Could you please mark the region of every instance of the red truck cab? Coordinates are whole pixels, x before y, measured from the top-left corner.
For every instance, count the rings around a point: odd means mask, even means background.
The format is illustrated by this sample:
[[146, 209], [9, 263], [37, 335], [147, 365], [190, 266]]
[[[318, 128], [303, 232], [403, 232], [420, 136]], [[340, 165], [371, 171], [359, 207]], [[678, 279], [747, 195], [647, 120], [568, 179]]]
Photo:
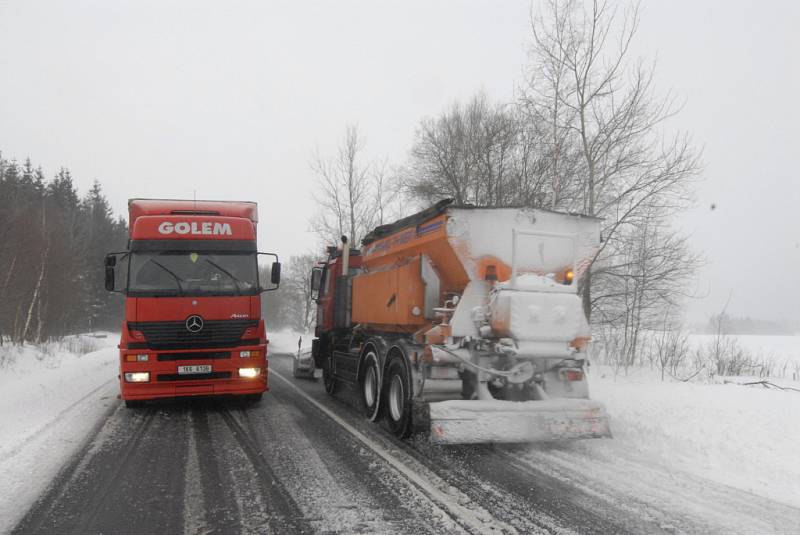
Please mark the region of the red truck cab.
[[[129, 203], [129, 243], [127, 251], [109, 254], [106, 258], [106, 289], [125, 294], [125, 313], [120, 343], [120, 396], [130, 407], [151, 399], [206, 395], [237, 395], [256, 401], [268, 388], [267, 338], [261, 312], [261, 292], [277, 288], [280, 278], [280, 265], [276, 254], [256, 252], [257, 204], [248, 202], [131, 199]], [[259, 281], [258, 254], [273, 257], [268, 281]]]

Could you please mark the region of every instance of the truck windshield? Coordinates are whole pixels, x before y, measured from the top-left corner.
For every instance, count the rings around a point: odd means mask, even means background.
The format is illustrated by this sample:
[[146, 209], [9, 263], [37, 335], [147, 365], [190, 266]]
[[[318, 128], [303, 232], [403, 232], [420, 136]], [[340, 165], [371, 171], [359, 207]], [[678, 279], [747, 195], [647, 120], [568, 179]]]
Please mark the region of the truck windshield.
[[220, 252], [162, 251], [144, 251], [132, 253], [130, 259], [128, 295], [141, 296], [252, 295], [258, 293], [257, 265], [256, 255], [252, 253]]

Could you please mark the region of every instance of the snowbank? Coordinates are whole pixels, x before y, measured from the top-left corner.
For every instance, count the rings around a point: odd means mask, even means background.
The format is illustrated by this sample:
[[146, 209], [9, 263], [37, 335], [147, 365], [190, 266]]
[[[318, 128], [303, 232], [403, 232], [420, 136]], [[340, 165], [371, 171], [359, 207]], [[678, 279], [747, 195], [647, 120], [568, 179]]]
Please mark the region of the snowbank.
[[[592, 398], [604, 403], [609, 413], [614, 441], [597, 441], [587, 445], [589, 452], [612, 455], [635, 452], [670, 470], [682, 471], [770, 498], [800, 508], [800, 455], [797, 451], [800, 437], [800, 392], [727, 384], [664, 382], [648, 370], [638, 370], [614, 380], [612, 370], [594, 367], [590, 383]], [[793, 383], [794, 388], [800, 388], [800, 383]]]
[[10, 530], [88, 435], [110, 405], [117, 404], [117, 334], [101, 333], [106, 337], [82, 336], [69, 337], [62, 341], [41, 346], [1, 347], [3, 365], [0, 369], [0, 472], [0, 533]]

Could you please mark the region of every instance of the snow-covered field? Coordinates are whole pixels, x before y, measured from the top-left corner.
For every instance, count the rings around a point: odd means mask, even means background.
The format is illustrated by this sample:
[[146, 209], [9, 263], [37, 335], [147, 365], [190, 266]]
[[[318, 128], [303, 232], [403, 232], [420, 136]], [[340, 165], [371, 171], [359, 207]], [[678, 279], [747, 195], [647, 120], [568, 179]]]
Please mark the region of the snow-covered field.
[[800, 439], [800, 382], [780, 381], [783, 386], [794, 386], [798, 391], [772, 389], [759, 386], [743, 386], [722, 380], [714, 383], [687, 383], [672, 381], [662, 382], [658, 374], [647, 370], [633, 370], [626, 376], [618, 376], [616, 381], [612, 370], [595, 367], [590, 378], [591, 396], [605, 404], [611, 418], [614, 441], [592, 441], [585, 444], [586, 454], [610, 457], [636, 454], [671, 470], [687, 473], [747, 491], [800, 508], [800, 457], [797, 450]]
[[[640, 368], [615, 376], [612, 369], [594, 365], [590, 372], [591, 396], [607, 405], [615, 438], [559, 446], [549, 451], [549, 460], [561, 456], [568, 462], [584, 463], [590, 472], [594, 467], [618, 474], [620, 487], [628, 485], [631, 492], [646, 492], [648, 474], [635, 472], [642, 460], [673, 474], [690, 474], [694, 479], [709, 480], [800, 508], [800, 455], [796, 454], [800, 438], [800, 392], [726, 383], [722, 378], [685, 383], [670, 380], [662, 382], [657, 372]], [[0, 532], [10, 529], [116, 401], [116, 335], [108, 334], [107, 338], [90, 338], [44, 348], [3, 349], [6, 359], [0, 370], [0, 487]], [[793, 356], [800, 338], [767, 336], [763, 337], [742, 337], [741, 344], [756, 352]], [[271, 354], [296, 352], [299, 333], [283, 331], [269, 334]], [[800, 389], [800, 382], [784, 380], [779, 384]], [[681, 494], [680, 477], [676, 477], [674, 495]], [[96, 344], [95, 350], [81, 355], [87, 344]], [[310, 345], [311, 335], [303, 334], [303, 347]]]
[[10, 530], [102, 418], [110, 405], [116, 403], [117, 351], [115, 347], [119, 338], [118, 334], [101, 333], [105, 338], [86, 336], [69, 337], [60, 343], [47, 344], [41, 347], [25, 346], [21, 348], [9, 346], [0, 347], [3, 364], [0, 368], [0, 471], [4, 476], [0, 479], [0, 533]]
[[[738, 343], [744, 348], [755, 354], [767, 355], [771, 355], [777, 358], [795, 361], [800, 361], [800, 336], [784, 335], [727, 335], [722, 338], [735, 338]], [[689, 339], [696, 344], [706, 344], [712, 342], [716, 336], [708, 334], [692, 334]]]
[[[783, 370], [785, 365], [785, 375], [791, 377], [793, 372], [800, 369], [800, 336], [780, 335], [728, 335], [721, 337], [723, 341], [727, 339], [735, 340], [736, 344], [757, 360], [771, 361], [775, 370], [779, 372]], [[692, 334], [689, 339], [693, 347], [709, 346], [714, 343], [715, 335]]]

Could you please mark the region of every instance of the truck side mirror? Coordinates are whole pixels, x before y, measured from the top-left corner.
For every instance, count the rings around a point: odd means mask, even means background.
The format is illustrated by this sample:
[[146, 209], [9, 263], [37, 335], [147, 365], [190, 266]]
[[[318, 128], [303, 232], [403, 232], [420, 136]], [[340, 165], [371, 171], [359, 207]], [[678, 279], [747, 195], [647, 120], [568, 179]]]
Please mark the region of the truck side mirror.
[[113, 292], [115, 288], [115, 273], [116, 257], [112, 255], [108, 255], [105, 259], [105, 290]]
[[276, 285], [280, 285], [281, 271], [281, 266], [280, 262], [275, 261], [277, 262], [273, 262], [271, 272], [271, 283]]
[[[279, 288], [281, 273], [281, 265], [278, 256], [273, 253], [269, 253], [257, 252], [258, 260], [258, 269], [260, 285], [259, 291], [262, 292], [276, 290]], [[262, 257], [271, 257], [272, 262], [262, 261]], [[270, 287], [263, 287], [269, 279]]]
[[313, 299], [316, 300], [318, 299], [319, 291], [320, 290], [323, 271], [321, 267], [313, 267], [311, 275], [311, 294]]
[[124, 256], [128, 254], [128, 252], [116, 252], [107, 254], [104, 260], [105, 275], [104, 280], [105, 289], [112, 292], [119, 291], [116, 287], [116, 270], [119, 256]]

